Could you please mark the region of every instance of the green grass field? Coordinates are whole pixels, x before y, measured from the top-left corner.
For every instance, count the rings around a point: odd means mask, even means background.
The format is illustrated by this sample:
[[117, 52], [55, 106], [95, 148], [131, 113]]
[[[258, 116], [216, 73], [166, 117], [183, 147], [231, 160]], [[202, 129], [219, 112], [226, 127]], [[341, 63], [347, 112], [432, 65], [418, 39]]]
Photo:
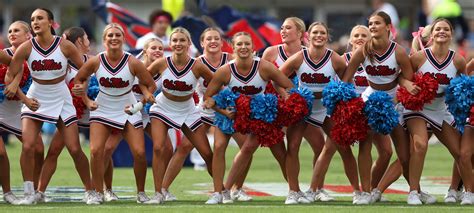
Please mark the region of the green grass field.
[[[43, 203], [33, 206], [13, 206], [0, 202], [0, 212], [83, 212], [89, 210], [101, 212], [161, 211], [180, 212], [220, 212], [224, 211], [241, 212], [258, 212], [262, 211], [269, 212], [308, 211], [339, 212], [427, 212], [438, 212], [459, 211], [474, 212], [474, 207], [465, 207], [458, 204], [451, 205], [443, 204], [443, 195], [437, 195], [439, 203], [432, 205], [426, 205], [419, 207], [411, 207], [406, 204], [406, 195], [396, 195], [392, 194], [384, 195], [391, 201], [387, 203], [379, 203], [369, 206], [354, 206], [351, 202], [351, 197], [338, 197], [336, 202], [323, 203], [319, 202], [307, 205], [284, 206], [284, 197], [275, 196], [255, 197], [253, 201], [244, 203], [240, 202], [228, 205], [207, 206], [203, 203], [208, 199], [206, 194], [193, 194], [189, 191], [203, 191], [212, 189], [212, 181], [206, 172], [199, 172], [185, 167], [169, 190], [179, 198], [178, 202], [168, 202], [163, 205], [153, 206], [136, 204], [134, 200], [119, 201], [98, 206], [88, 206], [81, 202], [65, 202]], [[260, 148], [255, 155], [247, 182], [252, 183], [284, 183], [279, 169], [269, 150], [265, 148]], [[452, 159], [445, 148], [440, 145], [433, 145], [429, 148], [423, 176], [449, 177], [451, 173]], [[58, 168], [50, 184], [51, 187], [83, 187], [73, 165], [72, 160], [65, 149], [60, 158]], [[114, 187], [119, 189], [124, 186], [129, 192], [118, 192], [118, 197], [135, 196], [133, 191], [135, 184], [132, 168], [117, 168], [114, 174]], [[22, 185], [21, 172], [19, 162], [19, 154], [21, 150], [21, 146], [17, 141], [7, 146], [11, 164], [12, 188], [21, 189]], [[301, 149], [300, 157], [301, 165], [300, 180], [302, 184], [309, 184], [311, 177], [311, 172], [312, 153], [308, 144], [304, 143]], [[340, 158], [337, 153], [331, 164], [326, 180], [326, 184], [341, 184], [348, 185], [348, 181], [344, 174]], [[152, 172], [148, 169], [146, 190], [149, 195], [153, 193]], [[229, 168], [233, 157], [238, 150], [230, 146], [227, 152], [227, 168]], [[84, 147], [86, 154], [90, 154], [88, 148]], [[17, 196], [22, 192], [16, 191]]]

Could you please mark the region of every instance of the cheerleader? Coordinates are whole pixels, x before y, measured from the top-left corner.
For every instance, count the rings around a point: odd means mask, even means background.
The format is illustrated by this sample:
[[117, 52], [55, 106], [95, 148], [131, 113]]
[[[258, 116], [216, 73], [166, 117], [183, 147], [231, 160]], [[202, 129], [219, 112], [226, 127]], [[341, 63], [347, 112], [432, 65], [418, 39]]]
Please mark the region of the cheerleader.
[[[112, 156], [115, 150], [123, 138], [121, 132], [113, 132], [109, 137], [105, 145], [104, 158], [105, 160], [104, 165], [106, 169], [106, 172], [104, 176], [104, 185], [105, 189], [104, 194], [104, 201], [109, 202], [118, 200], [117, 195], [112, 191], [113, 169], [113, 165]], [[163, 57], [164, 50], [164, 46], [162, 42], [159, 38], [150, 38], [145, 42], [142, 53], [143, 61], [146, 68], [148, 66], [156, 60]], [[145, 86], [139, 84], [139, 80], [136, 76], [133, 84], [132, 91], [137, 101], [142, 102], [143, 105], [147, 101], [144, 98], [142, 90], [147, 90]], [[150, 118], [148, 112], [144, 109], [140, 110], [142, 118], [144, 129], [150, 138], [151, 136], [151, 131]], [[153, 79], [157, 88], [158, 93], [161, 89], [161, 76], [156, 74]], [[136, 199], [144, 198], [147, 200], [146, 196], [140, 196]], [[130, 114], [130, 108], [125, 110]]]
[[[205, 100], [205, 108], [209, 109], [212, 108], [229, 118], [233, 119], [235, 113], [228, 109], [216, 109], [215, 102], [211, 97], [217, 93], [224, 86], [226, 86], [235, 92], [251, 96], [263, 93], [268, 81], [271, 80], [287, 90], [293, 86], [290, 80], [283, 75], [274, 65], [253, 55], [253, 42], [250, 35], [244, 32], [238, 32], [233, 37], [232, 42], [235, 59], [231, 61], [226, 65], [219, 68], [214, 75], [213, 79], [209, 84], [204, 96]], [[260, 145], [255, 135], [250, 134], [246, 136], [246, 140], [238, 153], [235, 157], [227, 181], [224, 186], [214, 184], [214, 192], [206, 203], [207, 204], [229, 203], [233, 202], [230, 195], [230, 189], [237, 181], [243, 172], [244, 173], [252, 158], [253, 154]], [[215, 144], [227, 144], [231, 136], [223, 133], [220, 129], [216, 128], [215, 133]]]
[[170, 46], [172, 50], [172, 55], [165, 58], [159, 59], [151, 64], [148, 68], [152, 75], [160, 74], [162, 81], [162, 92], [156, 98], [156, 103], [150, 108], [150, 112], [153, 143], [154, 150], [153, 155], [154, 180], [155, 186], [155, 196], [151, 199], [161, 203], [165, 199], [161, 193], [164, 175], [173, 153], [172, 144], [166, 140], [169, 128], [180, 129], [196, 148], [205, 161], [210, 175], [212, 172], [212, 152], [205, 132], [198, 129], [203, 128], [200, 113], [194, 102], [192, 97], [199, 78], [202, 78], [209, 83], [212, 77], [211, 71], [199, 60], [197, 60], [188, 55], [188, 50], [191, 45], [191, 37], [188, 31], [183, 28], [179, 27], [174, 29], [170, 36]]
[[[296, 17], [288, 17], [283, 23], [280, 30], [280, 34], [283, 44], [270, 47], [265, 50], [263, 54], [262, 59], [272, 62], [278, 67], [281, 67], [286, 60], [291, 56], [300, 51], [304, 48], [305, 33], [306, 29], [304, 21]], [[311, 132], [311, 130], [307, 129], [304, 134], [304, 137], [309, 143], [314, 152], [313, 163], [313, 167], [322, 150], [324, 145], [324, 138], [321, 131], [317, 131]], [[283, 173], [285, 179], [287, 179], [285, 163], [286, 149], [283, 143], [273, 145], [270, 149], [273, 155], [277, 160]], [[315, 197], [315, 200], [328, 201], [334, 200], [323, 188], [322, 184]], [[296, 78], [294, 74], [289, 78]]]
[[[217, 69], [225, 64], [232, 59], [232, 55], [222, 52], [223, 41], [220, 32], [215, 28], [206, 28], [200, 36], [201, 46], [205, 52], [198, 59], [214, 73]], [[176, 197], [168, 191], [169, 187], [180, 171], [183, 165], [185, 159], [194, 147], [188, 140], [184, 140], [177, 148], [176, 152], [171, 159], [168, 167], [164, 176], [162, 193], [166, 201], [171, 200], [176, 200]], [[214, 184], [222, 187], [225, 169], [225, 150], [227, 146], [227, 143], [223, 144], [214, 144], [213, 161], [213, 174]], [[231, 194], [232, 199], [242, 201], [248, 201], [252, 200], [252, 197], [248, 196], [242, 188], [246, 175], [250, 166], [249, 164], [244, 173], [239, 179], [235, 187], [236, 188]], [[202, 120], [203, 122], [203, 128], [200, 128], [196, 131], [203, 131], [198, 134], [207, 134], [208, 130], [214, 125], [214, 111], [211, 109], [204, 109], [199, 107]], [[203, 106], [203, 97], [207, 88], [208, 82], [200, 78], [197, 89], [200, 99], [199, 106]], [[240, 148], [242, 146], [245, 139], [243, 135], [236, 133], [233, 136]]]
[[[344, 60], [338, 55], [326, 47], [329, 37], [328, 29], [325, 24], [319, 22], [315, 22], [308, 27], [309, 45], [308, 49], [304, 49], [290, 57], [281, 68], [282, 72], [288, 76], [294, 73], [298, 76], [300, 87], [308, 87], [314, 94], [315, 99], [310, 116], [304, 121], [288, 127], [287, 131], [288, 149], [286, 159], [286, 169], [289, 186], [289, 192], [285, 204], [307, 203], [316, 200], [322, 188], [318, 188], [323, 182], [316, 185], [314, 183], [305, 195], [300, 191], [298, 178], [299, 172], [299, 161], [298, 154], [304, 131], [315, 132], [321, 131], [320, 128], [327, 132], [332, 127], [332, 121], [327, 119], [326, 110], [322, 105], [321, 101], [323, 88], [329, 83], [331, 79], [338, 79], [344, 71], [346, 66]], [[336, 151], [335, 145], [328, 136], [322, 152], [313, 169], [314, 174], [324, 172], [319, 170], [328, 167], [321, 164], [329, 164], [330, 159], [322, 163], [320, 159], [329, 147]], [[356, 163], [349, 149], [343, 149], [342, 146], [339, 150], [344, 160], [343, 162], [354, 168]], [[358, 189], [358, 182], [352, 185]], [[347, 157], [352, 156], [353, 161]], [[324, 175], [320, 179], [324, 179]], [[315, 175], [312, 179], [315, 180]], [[316, 183], [316, 181], [311, 182]]]
[[426, 153], [428, 146], [428, 133], [426, 127], [428, 122], [437, 138], [447, 147], [457, 163], [466, 191], [463, 195], [461, 204], [466, 205], [472, 204], [474, 198], [471, 191], [472, 187], [472, 168], [470, 156], [468, 160], [460, 161], [460, 134], [450, 125], [454, 123], [454, 117], [447, 111], [447, 107], [444, 101], [444, 91], [449, 84], [451, 80], [461, 73], [465, 73], [466, 63], [464, 59], [449, 48], [452, 37], [453, 30], [449, 21], [444, 19], [437, 19], [432, 24], [431, 36], [433, 41], [433, 45], [412, 55], [410, 60], [414, 69], [419, 73], [430, 76], [437, 80], [439, 85], [436, 98], [429, 104], [425, 104], [421, 111], [404, 110], [404, 116], [412, 142], [410, 145], [411, 154], [409, 168], [409, 178], [410, 191], [407, 201], [409, 205], [421, 205], [422, 203], [418, 190]]
[[[60, 154], [65, 146], [65, 142], [63, 140], [63, 136], [60, 131], [56, 131], [54, 135], [50, 144], [46, 158], [45, 158], [41, 173], [38, 189], [36, 194], [37, 198], [36, 202], [45, 202], [46, 198], [45, 192], [50, 180], [55, 172], [57, 167], [57, 160]], [[87, 35], [83, 29], [78, 27], [73, 27], [65, 30], [63, 34], [63, 38], [68, 40], [75, 45], [77, 49], [82, 56], [83, 62], [86, 62], [89, 57], [87, 54], [90, 49], [90, 42]], [[66, 84], [72, 84], [75, 76], [77, 74], [78, 70], [77, 66], [69, 62], [69, 66], [65, 80]], [[84, 109], [84, 113], [80, 116], [83, 116], [78, 121], [79, 128], [89, 128], [89, 111]], [[90, 181], [87, 185], [88, 190], [84, 193], [87, 201], [87, 197], [91, 196], [93, 192], [92, 188], [92, 184]], [[87, 96], [83, 97], [88, 99]]]
[[[366, 90], [362, 93], [362, 98], [366, 101], [369, 95], [377, 91], [384, 91], [394, 98], [399, 82], [412, 94], [416, 94], [420, 89], [411, 82], [413, 75], [413, 71], [408, 57], [403, 48], [399, 48], [399, 45], [389, 39], [391, 23], [390, 17], [385, 12], [376, 12], [369, 17], [369, 29], [371, 33], [371, 38], [364, 46], [364, 48], [359, 48], [354, 52], [347, 69], [342, 80], [347, 82], [352, 80], [361, 63], [367, 74], [367, 78], [369, 85]], [[409, 137], [400, 123], [403, 123], [401, 116], [398, 124], [391, 133], [392, 140], [394, 143], [397, 154], [403, 168], [403, 174], [408, 181], [408, 169], [410, 149], [409, 148]], [[361, 197], [373, 201], [370, 194], [364, 194], [370, 189], [370, 185], [362, 184], [363, 190]], [[434, 203], [437, 199], [423, 192], [422, 197], [425, 203]], [[367, 152], [366, 158], [371, 160], [370, 152]], [[399, 81], [400, 68], [403, 76]], [[370, 168], [361, 169], [370, 172]], [[398, 111], [404, 107], [397, 106]], [[371, 144], [369, 143], [361, 142], [361, 144]]]
[[112, 130], [122, 130], [123, 137], [127, 140], [134, 158], [134, 168], [137, 190], [137, 203], [144, 203], [149, 201], [144, 191], [147, 165], [145, 156], [144, 139], [141, 114], [128, 115], [125, 111], [125, 107], [137, 103], [131, 91], [135, 76], [139, 78], [141, 84], [145, 85], [147, 90], [142, 91], [145, 99], [149, 102], [155, 101], [152, 94], [156, 88], [144, 65], [138, 60], [122, 49], [125, 35], [123, 29], [117, 24], [113, 23], [106, 26], [103, 32], [103, 41], [106, 51], [88, 60], [85, 65], [81, 68], [75, 78], [75, 83], [73, 91], [76, 95], [83, 95], [86, 87], [85, 83], [90, 75], [95, 73], [99, 83], [99, 94], [92, 105], [98, 108], [90, 112], [90, 135], [91, 157], [91, 168], [94, 188], [97, 193], [89, 204], [101, 204], [104, 200], [103, 189], [104, 169], [104, 151], [105, 143]]
[[[16, 136], [21, 141], [21, 101], [24, 101], [33, 109], [37, 109], [37, 103], [25, 98], [26, 97], [22, 91], [18, 89], [22, 75], [18, 75], [14, 80], [4, 87], [4, 92], [7, 96], [0, 105], [0, 129]], [[5, 49], [0, 53], [3, 62], [8, 57], [8, 63], [2, 64], [0, 66], [1, 71], [4, 77], [8, 68], [8, 64], [17, 48], [23, 43], [27, 41], [31, 38], [31, 30], [28, 24], [22, 21], [16, 21], [10, 25], [8, 31], [8, 41], [12, 46]], [[3, 139], [0, 138], [0, 160], [0, 168], [4, 171], [0, 176], [0, 181], [2, 184], [4, 196], [4, 200], [8, 203], [15, 204], [18, 200], [10, 190], [9, 162], [7, 154], [3, 143]], [[38, 186], [38, 182], [43, 162], [44, 147], [40, 136], [38, 137], [38, 141], [35, 145], [35, 159], [34, 182], [35, 190]], [[28, 76], [30, 75], [27, 65], [25, 61], [23, 68]], [[4, 79], [1, 79], [4, 83], [5, 84]]]
[[21, 166], [24, 180], [25, 198], [19, 203], [26, 205], [36, 204], [36, 201], [33, 184], [34, 154], [34, 147], [37, 142], [43, 121], [55, 124], [63, 135], [69, 152], [73, 159], [77, 170], [87, 192], [89, 189], [90, 178], [88, 161], [80, 146], [78, 134], [76, 112], [72, 103], [72, 98], [64, 81], [67, 69], [67, 63], [68, 59], [81, 68], [83, 62], [81, 56], [76, 51], [76, 47], [70, 42], [54, 35], [53, 23], [55, 24], [53, 14], [48, 9], [38, 8], [31, 14], [31, 24], [36, 37], [32, 38], [30, 42], [25, 42], [17, 49], [10, 65], [8, 75], [11, 77], [22, 74], [22, 64], [24, 60], [27, 60], [33, 82], [27, 93], [28, 99], [36, 99], [40, 107], [35, 112], [26, 106], [22, 106], [22, 133], [23, 143], [21, 157]]
[[[375, 202], [383, 201], [382, 193], [393, 183], [398, 180], [402, 173], [402, 166], [400, 163], [399, 159], [396, 159], [388, 168], [376, 187], [372, 189], [371, 196], [372, 194], [372, 200]], [[414, 36], [411, 47], [410, 54], [411, 55], [415, 53], [424, 49], [432, 44], [431, 35], [431, 24], [421, 28], [416, 32], [412, 32], [413, 38]], [[453, 170], [453, 174], [458, 174], [457, 167]], [[452, 180], [453, 183], [456, 180]], [[429, 137], [432, 135], [430, 133]]]

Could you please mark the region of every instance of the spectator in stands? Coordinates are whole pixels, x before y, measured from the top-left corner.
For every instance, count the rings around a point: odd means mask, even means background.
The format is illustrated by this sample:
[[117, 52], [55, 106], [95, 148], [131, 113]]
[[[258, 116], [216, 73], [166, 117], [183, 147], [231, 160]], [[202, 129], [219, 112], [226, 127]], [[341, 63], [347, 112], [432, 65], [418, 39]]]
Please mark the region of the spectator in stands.
[[168, 28], [173, 21], [173, 17], [172, 16], [169, 12], [162, 10], [155, 10], [150, 14], [149, 19], [149, 23], [152, 30], [152, 31], [138, 39], [135, 48], [138, 49], [142, 49], [146, 41], [151, 38], [157, 38], [161, 39], [161, 40], [165, 46], [165, 50], [169, 49], [169, 39], [167, 35], [166, 34]]

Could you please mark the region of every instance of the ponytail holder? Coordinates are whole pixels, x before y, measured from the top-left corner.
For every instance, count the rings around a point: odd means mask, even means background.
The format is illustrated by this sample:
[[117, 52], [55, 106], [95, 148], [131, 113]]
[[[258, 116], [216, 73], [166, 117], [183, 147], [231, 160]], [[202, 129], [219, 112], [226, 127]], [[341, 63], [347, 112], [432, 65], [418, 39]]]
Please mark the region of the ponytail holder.
[[390, 25], [391, 27], [390, 28], [390, 32], [392, 36], [392, 39], [395, 40], [397, 36], [397, 32], [396, 28], [392, 25]]
[[52, 28], [56, 30], [59, 28], [60, 28], [60, 27], [59, 23], [58, 23], [54, 21], [53, 20]]
[[308, 32], [304, 32], [303, 37], [303, 41], [304, 45], [307, 45], [309, 42], [309, 33]]

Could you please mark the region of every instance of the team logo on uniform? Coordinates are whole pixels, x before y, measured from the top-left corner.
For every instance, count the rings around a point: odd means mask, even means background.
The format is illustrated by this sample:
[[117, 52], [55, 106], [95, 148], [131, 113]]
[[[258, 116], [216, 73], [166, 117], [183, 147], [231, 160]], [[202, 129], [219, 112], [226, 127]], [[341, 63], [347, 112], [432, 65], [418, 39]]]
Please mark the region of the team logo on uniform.
[[314, 84], [322, 84], [329, 83], [331, 78], [330, 76], [326, 76], [322, 73], [302, 73], [301, 76], [301, 81], [305, 83]]
[[258, 87], [258, 88], [253, 85], [248, 85], [250, 86], [236, 86], [232, 87], [232, 91], [235, 93], [239, 93], [247, 95], [253, 95], [261, 93], [263, 90], [263, 88], [262, 87]]
[[369, 86], [367, 78], [364, 76], [355, 76], [354, 78], [354, 82], [356, 86], [362, 87], [366, 87]]
[[33, 71], [48, 71], [61, 70], [62, 68], [62, 63], [60, 62], [56, 62], [52, 59], [45, 59], [41, 60], [35, 60], [31, 63], [31, 67]]
[[142, 92], [139, 86], [137, 85], [133, 85], [132, 90], [133, 92], [138, 94], [142, 94]]
[[376, 66], [368, 65], [366, 68], [367, 75], [368, 74], [372, 76], [389, 76], [393, 75], [398, 71], [394, 68], [390, 68], [389, 66], [385, 65], [378, 65]]
[[173, 80], [165, 79], [163, 82], [163, 86], [168, 89], [178, 91], [190, 91], [194, 88], [192, 87], [194, 86], [186, 84], [186, 82], [184, 81]]
[[128, 80], [127, 81], [123, 81], [122, 78], [118, 78], [112, 77], [111, 78], [101, 77], [99, 81], [100, 85], [101, 85], [108, 88], [124, 88], [129, 86], [130, 84]]
[[448, 85], [450, 84], [451, 77], [450, 79], [447, 75], [448, 74], [442, 73], [437, 73], [427, 72], [422, 75], [427, 75], [433, 78], [438, 81], [439, 84]]

